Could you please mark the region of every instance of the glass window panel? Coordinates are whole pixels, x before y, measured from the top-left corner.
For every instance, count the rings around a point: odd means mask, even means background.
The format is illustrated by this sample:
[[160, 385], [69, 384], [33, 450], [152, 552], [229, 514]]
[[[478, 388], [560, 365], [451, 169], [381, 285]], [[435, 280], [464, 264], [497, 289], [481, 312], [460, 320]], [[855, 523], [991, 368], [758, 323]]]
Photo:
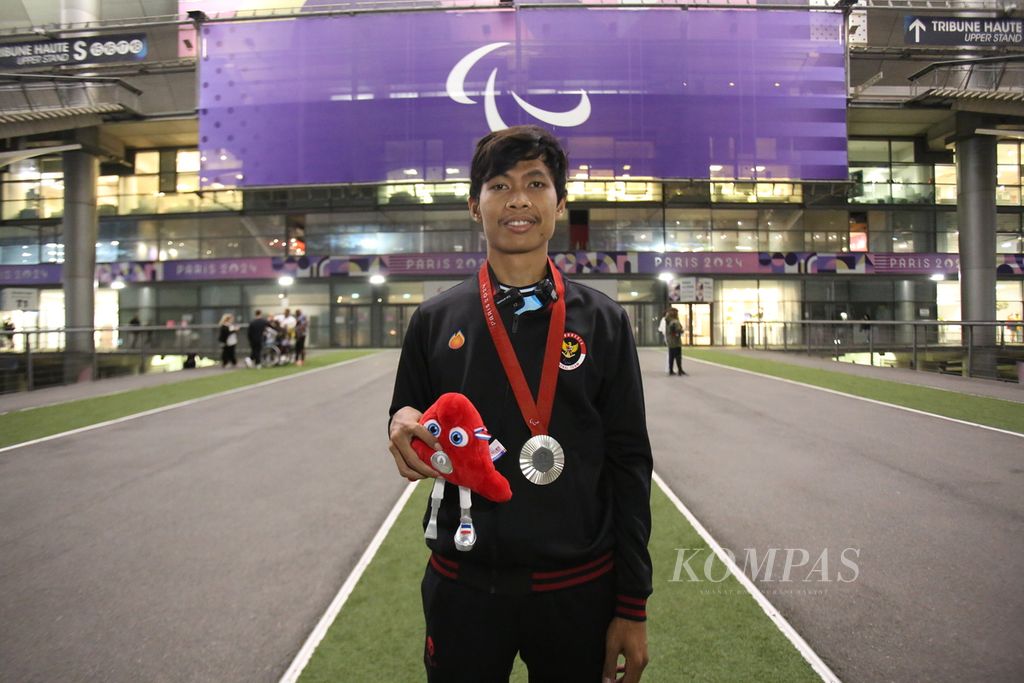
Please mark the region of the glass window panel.
[[1024, 289], [1024, 282], [1011, 282], [1005, 281], [996, 283], [996, 300], [1000, 302], [1021, 302], [1024, 297], [1024, 292], [1021, 291]]
[[908, 211], [903, 210], [891, 212], [890, 216], [891, 220], [890, 225], [894, 231], [931, 231], [934, 226], [934, 213], [925, 211]]
[[712, 213], [713, 228], [716, 230], [724, 229], [737, 230], [748, 230], [757, 228], [758, 213], [756, 210], [738, 209], [715, 209]]
[[666, 201], [670, 203], [701, 202], [706, 202], [710, 201], [710, 184], [707, 182], [701, 182], [695, 181], [686, 183], [671, 183], [667, 185], [666, 190], [667, 194]]
[[760, 231], [781, 231], [802, 230], [804, 222], [804, 211], [797, 209], [775, 208], [761, 210], [757, 212], [757, 224]]
[[996, 199], [997, 205], [1012, 206], [1019, 206], [1021, 202], [1021, 190], [1020, 186], [999, 185], [996, 189]]
[[955, 185], [939, 185], [935, 187], [935, 201], [937, 204], [950, 205], [955, 205], [957, 202], [957, 191]]
[[957, 213], [945, 211], [935, 215], [936, 225], [936, 230], [940, 232], [954, 232], [958, 230], [958, 224]]
[[134, 169], [136, 175], [149, 174], [155, 174], [159, 173], [159, 151], [153, 151], [137, 152], [135, 155], [135, 164]]
[[758, 233], [753, 231], [739, 231], [737, 235], [737, 241], [734, 247], [736, 251], [756, 251], [758, 248]]
[[386, 302], [390, 304], [417, 304], [422, 303], [424, 296], [424, 288], [422, 282], [392, 282], [387, 284], [387, 291]]
[[956, 174], [956, 166], [952, 164], [936, 164], [934, 167], [934, 176], [936, 184], [955, 185], [957, 181]]
[[712, 250], [725, 252], [732, 251], [737, 251], [736, 247], [738, 243], [738, 232], [734, 230], [716, 230], [712, 234]]
[[157, 297], [157, 305], [162, 307], [166, 306], [186, 308], [197, 306], [199, 299], [199, 287], [195, 286], [163, 286], [156, 289]]
[[1020, 230], [1021, 220], [1021, 214], [1011, 213], [997, 213], [997, 230], [1001, 232], [1015, 232]]
[[333, 301], [338, 304], [364, 304], [368, 302], [372, 293], [372, 287], [364, 281], [355, 280], [357, 281], [349, 282], [334, 283], [330, 295]]
[[1017, 164], [1011, 165], [1007, 165], [1001, 164], [997, 166], [997, 183], [1004, 185], [1020, 185], [1020, 168]]
[[848, 156], [850, 162], [890, 162], [888, 140], [848, 140]]
[[200, 188], [199, 177], [198, 173], [179, 173], [176, 178], [176, 191], [180, 193], [198, 192]]
[[848, 212], [841, 210], [807, 210], [804, 215], [804, 225], [806, 229], [817, 231], [847, 232], [849, 228], [850, 218]]
[[159, 234], [162, 240], [171, 240], [186, 237], [196, 237], [200, 235], [200, 221], [195, 218], [185, 218], [177, 220], [165, 220], [156, 222], [159, 228]]
[[250, 236], [238, 237], [202, 239], [200, 243], [201, 258], [234, 258], [272, 256], [281, 256], [281, 248], [271, 248], [262, 238]]
[[669, 229], [688, 229], [692, 230], [701, 229], [705, 230], [711, 227], [711, 209], [668, 209], [665, 214], [666, 218], [666, 227]]
[[753, 203], [757, 201], [757, 195], [755, 183], [721, 182], [711, 183], [711, 198], [712, 202], [732, 203]]
[[200, 169], [200, 155], [198, 150], [178, 150], [176, 157], [176, 170], [178, 174], [187, 173], [197, 173]]
[[135, 176], [125, 176], [121, 178], [121, 186], [120, 193], [126, 195], [157, 195], [159, 188], [158, 176], [152, 175], [139, 175]]
[[866, 184], [879, 183], [889, 183], [891, 178], [889, 166], [850, 166], [850, 177], [853, 182]]
[[911, 141], [891, 141], [891, 159], [893, 163], [912, 163], [915, 161], [914, 152], [914, 143]]
[[933, 182], [933, 166], [929, 165], [892, 165], [891, 174], [893, 183], [922, 184], [928, 184]]
[[1013, 253], [1011, 254], [1021, 253], [1021, 236], [1016, 233], [997, 233], [996, 240], [996, 249], [997, 253]]
[[97, 184], [97, 198], [111, 197], [118, 195], [120, 191], [120, 177], [115, 175], [110, 175], [106, 176], [99, 176]]
[[1002, 142], [997, 144], [997, 164], [1019, 164], [1020, 160], [1019, 143], [1013, 142]]
[[669, 230], [666, 235], [666, 250], [687, 252], [694, 251], [711, 251], [711, 231]]
[[760, 182], [755, 185], [756, 200], [760, 202], [781, 202], [798, 203], [802, 201], [803, 195], [803, 190], [802, 185], [790, 183], [774, 183]]
[[778, 252], [801, 251], [804, 247], [804, 233], [791, 230], [777, 232], [773, 230], [760, 233], [761, 237], [760, 242], [761, 248], [766, 251]]
[[177, 239], [175, 240], [162, 240], [159, 245], [158, 259], [162, 261], [168, 260], [189, 259], [194, 259], [199, 258], [199, 239]]
[[904, 204], [930, 204], [934, 202], [934, 185], [929, 185], [892, 184], [892, 199], [893, 203]]
[[867, 212], [867, 222], [870, 231], [890, 231], [890, 218], [891, 214], [887, 211], [874, 210]]
[[893, 282], [883, 279], [875, 280], [868, 278], [863, 278], [849, 283], [849, 296], [851, 301], [862, 302], [889, 302], [893, 300]]
[[869, 251], [877, 253], [888, 253], [894, 251], [893, 247], [895, 238], [891, 232], [873, 231], [869, 233]]
[[941, 232], [936, 234], [936, 250], [940, 253], [959, 253], [958, 232]]

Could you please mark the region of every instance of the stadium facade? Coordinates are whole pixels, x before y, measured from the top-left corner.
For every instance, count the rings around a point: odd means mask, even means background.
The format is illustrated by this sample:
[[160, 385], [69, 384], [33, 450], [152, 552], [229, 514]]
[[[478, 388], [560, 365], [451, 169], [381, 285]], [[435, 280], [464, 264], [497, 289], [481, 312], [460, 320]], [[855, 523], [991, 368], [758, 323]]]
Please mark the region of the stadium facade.
[[302, 308], [310, 317], [312, 346], [398, 346], [413, 308], [478, 268], [486, 245], [465, 207], [471, 142], [497, 126], [534, 122], [554, 128], [570, 152], [569, 211], [551, 246], [559, 267], [619, 301], [630, 314], [639, 344], [657, 344], [657, 321], [668, 304], [680, 307], [693, 345], [737, 345], [747, 320], [1019, 320], [1024, 312], [1024, 16], [1011, 2], [787, 2], [581, 3], [354, 2], [343, 5], [297, 0], [276, 3], [166, 1], [136, 4], [97, 0], [69, 0], [59, 9], [16, 0], [0, 8], [0, 159], [0, 289], [18, 328], [217, 322], [225, 311], [247, 320], [257, 309]]

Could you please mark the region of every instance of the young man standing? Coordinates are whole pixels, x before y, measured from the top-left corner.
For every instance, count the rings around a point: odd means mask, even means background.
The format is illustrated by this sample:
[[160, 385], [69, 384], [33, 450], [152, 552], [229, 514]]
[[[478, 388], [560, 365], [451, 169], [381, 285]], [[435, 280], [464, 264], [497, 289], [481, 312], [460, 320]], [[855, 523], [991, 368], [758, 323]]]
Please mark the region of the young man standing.
[[498, 505], [473, 494], [472, 516], [478, 538], [469, 551], [454, 542], [460, 519], [458, 496], [445, 495], [437, 521], [437, 539], [427, 542], [432, 552], [421, 587], [426, 626], [424, 659], [429, 682], [507, 680], [517, 652], [530, 670], [530, 680], [569, 683], [614, 680], [620, 656], [625, 660], [624, 682], [638, 682], [647, 661], [646, 600], [652, 589], [649, 541], [652, 457], [647, 433], [640, 371], [630, 324], [623, 310], [603, 294], [564, 278], [546, 254], [558, 217], [565, 211], [567, 159], [556, 138], [536, 126], [519, 126], [493, 133], [479, 140], [472, 164], [469, 209], [473, 220], [484, 225], [488, 259], [477, 275], [424, 303], [412, 316], [404, 342], [390, 413], [390, 449], [400, 474], [411, 480], [437, 475], [419, 460], [409, 442], [416, 436], [436, 448], [438, 443], [417, 420], [446, 391], [467, 394], [506, 453], [494, 463], [512, 486], [512, 500]]

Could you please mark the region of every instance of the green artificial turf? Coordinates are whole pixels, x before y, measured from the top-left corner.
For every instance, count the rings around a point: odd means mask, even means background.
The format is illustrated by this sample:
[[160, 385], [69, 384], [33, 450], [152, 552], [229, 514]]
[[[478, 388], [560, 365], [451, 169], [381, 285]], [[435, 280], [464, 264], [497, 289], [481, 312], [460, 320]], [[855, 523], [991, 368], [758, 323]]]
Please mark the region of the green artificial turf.
[[242, 369], [204, 377], [98, 397], [78, 400], [54, 405], [17, 411], [0, 415], [0, 447], [11, 445], [169, 405], [259, 383], [267, 380], [294, 374], [355, 358], [372, 352], [346, 350], [312, 354], [303, 366], [290, 365], [247, 371]]
[[837, 391], [953, 418], [1017, 432], [1024, 433], [1024, 407], [1021, 403], [921, 386], [787, 364], [771, 360], [764, 360], [734, 353], [705, 349], [688, 349], [687, 353], [690, 357]]
[[[704, 549], [690, 564], [702, 576], [707, 548], [696, 532], [657, 487], [652, 494], [653, 533], [650, 546], [654, 569], [654, 593], [648, 604], [648, 631], [650, 663], [642, 680], [670, 682], [696, 680], [712, 682], [759, 681], [785, 681], [795, 683], [820, 680], [796, 650], [732, 576], [719, 583], [685, 580], [673, 581], [678, 548]], [[421, 482], [399, 516], [395, 524], [300, 677], [300, 683], [323, 683], [346, 680], [369, 680], [410, 682], [424, 680], [422, 657], [424, 631], [419, 587], [428, 555], [422, 536], [421, 520], [431, 486]], [[525, 666], [518, 661], [510, 681], [527, 683]], [[717, 579], [725, 575], [725, 568], [715, 560], [709, 575]]]

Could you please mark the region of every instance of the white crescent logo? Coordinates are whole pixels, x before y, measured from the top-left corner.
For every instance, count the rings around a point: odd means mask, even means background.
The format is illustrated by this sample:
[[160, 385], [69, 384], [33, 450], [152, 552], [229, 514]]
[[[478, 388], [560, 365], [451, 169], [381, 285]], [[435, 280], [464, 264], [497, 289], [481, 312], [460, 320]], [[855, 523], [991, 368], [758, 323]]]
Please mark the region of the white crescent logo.
[[[580, 102], [573, 109], [563, 112], [551, 112], [530, 104], [514, 92], [509, 92], [522, 109], [535, 118], [550, 125], [564, 127], [574, 127], [580, 125], [589, 119], [591, 112], [591, 106], [586, 90], [579, 90]], [[449, 74], [446, 81], [446, 91], [450, 98], [459, 104], [476, 104], [465, 92], [465, 81], [471, 68], [486, 55], [500, 48], [510, 45], [510, 42], [496, 42], [477, 48], [458, 61]], [[485, 117], [489, 128], [492, 132], [509, 127], [502, 119], [498, 111], [495, 98], [495, 84], [497, 69], [493, 69], [488, 78], [484, 94]]]

